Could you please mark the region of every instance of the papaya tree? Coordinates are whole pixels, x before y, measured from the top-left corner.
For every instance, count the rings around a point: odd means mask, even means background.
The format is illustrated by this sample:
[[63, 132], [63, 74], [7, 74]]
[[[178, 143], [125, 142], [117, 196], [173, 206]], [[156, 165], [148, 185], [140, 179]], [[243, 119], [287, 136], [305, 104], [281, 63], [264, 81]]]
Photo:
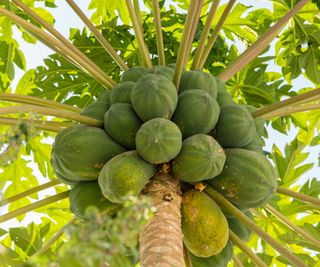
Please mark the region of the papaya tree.
[[[133, 0], [105, 1], [91, 0], [88, 6], [68, 0], [62, 3], [51, 0], [1, 0], [0, 5], [0, 129], [1, 133], [0, 154], [0, 266], [188, 266], [320, 266], [320, 190], [319, 173], [313, 174], [319, 166], [320, 90], [320, 1], [296, 0], [270, 1], [265, 8], [253, 1], [251, 6], [245, 1], [161, 0]], [[26, 68], [34, 58], [24, 48], [24, 42], [40, 48], [43, 43], [51, 52], [38, 67]], [[68, 37], [56, 29], [58, 20], [69, 23], [67, 14], [76, 14], [85, 27], [70, 28]], [[62, 16], [54, 12], [66, 9], [66, 4], [71, 8]], [[280, 144], [277, 136], [287, 136]]]

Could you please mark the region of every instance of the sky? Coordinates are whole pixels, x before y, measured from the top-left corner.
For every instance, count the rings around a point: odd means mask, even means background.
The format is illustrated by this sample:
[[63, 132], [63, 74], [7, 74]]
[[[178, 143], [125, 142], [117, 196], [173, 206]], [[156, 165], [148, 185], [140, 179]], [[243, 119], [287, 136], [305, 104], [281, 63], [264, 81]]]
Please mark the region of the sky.
[[[84, 26], [82, 22], [67, 4], [65, 1], [56, 1], [59, 7], [55, 9], [50, 9], [50, 11], [56, 19], [55, 28], [61, 32], [66, 38], [69, 34], [69, 29], [74, 27], [81, 28]], [[43, 60], [47, 55], [52, 54], [52, 51], [40, 43], [36, 45], [28, 44], [21, 39], [20, 35], [17, 31], [15, 35], [27, 59], [27, 70], [43, 64]], [[275, 144], [283, 151], [285, 144], [290, 142], [295, 136], [297, 132], [297, 129], [292, 128], [288, 135], [281, 134], [270, 127], [268, 127], [268, 131], [269, 137], [266, 141], [266, 145], [264, 149], [267, 151], [271, 151], [272, 146]], [[268, 8], [272, 8], [272, 4], [266, 1], [248, 0], [242, 0], [241, 2], [247, 5], [251, 5], [258, 8], [263, 7]], [[319, 146], [315, 148], [308, 148], [307, 150], [310, 154], [306, 162], [317, 162], [319, 155]], [[303, 78], [300, 78], [294, 81], [294, 90], [298, 90], [307, 86], [312, 86], [311, 83]], [[308, 172], [300, 182], [315, 177], [319, 179], [320, 167], [315, 167]], [[87, 9], [88, 1], [83, 1], [77, 0], [76, 2], [84, 12]], [[13, 85], [13, 89], [19, 79], [23, 74], [21, 70], [16, 70], [16, 77]], [[35, 170], [34, 173], [36, 177], [42, 177], [36, 166], [33, 166]], [[12, 221], [8, 221], [3, 227], [12, 226]], [[279, 70], [277, 67], [271, 64], [270, 68], [274, 70]], [[42, 197], [49, 192], [48, 190], [41, 193]], [[92, 12], [86, 12], [89, 17]], [[222, 3], [228, 2], [223, 0]], [[0, 214], [4, 212], [0, 210]]]

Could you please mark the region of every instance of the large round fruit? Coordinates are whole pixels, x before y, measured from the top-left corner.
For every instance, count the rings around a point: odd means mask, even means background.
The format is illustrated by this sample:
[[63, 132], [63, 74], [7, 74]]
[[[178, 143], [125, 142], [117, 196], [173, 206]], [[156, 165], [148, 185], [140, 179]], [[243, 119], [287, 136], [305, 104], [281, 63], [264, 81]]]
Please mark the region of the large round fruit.
[[143, 121], [147, 121], [153, 118], [161, 118], [170, 119], [176, 107], [178, 98], [176, 89], [174, 84], [168, 79], [162, 75], [156, 74], [146, 74], [138, 80], [136, 84], [133, 88], [131, 94], [131, 102], [134, 109], [139, 116]]
[[119, 204], [112, 203], [107, 199], [103, 196], [101, 190], [97, 181], [91, 181], [89, 182], [79, 182], [74, 185], [71, 190], [69, 195], [70, 205], [70, 211], [78, 218], [83, 220], [88, 219], [86, 212], [86, 209], [91, 206], [95, 206], [99, 211], [107, 214], [111, 214], [115, 212], [120, 206]]
[[110, 105], [117, 103], [129, 103], [130, 105], [130, 96], [132, 89], [136, 82], [128, 81], [119, 84], [112, 89], [110, 95]]
[[[253, 118], [254, 120], [254, 122], [256, 129], [257, 132], [260, 137], [264, 134], [264, 130], [265, 120], [261, 117], [257, 117]], [[250, 105], [244, 105], [244, 106], [250, 113], [251, 114], [257, 110], [258, 109]]]
[[232, 98], [229, 94], [225, 92], [226, 93], [222, 92], [218, 92], [217, 99], [217, 101], [221, 109], [223, 106], [232, 105], [230, 104], [235, 104]]
[[218, 254], [207, 258], [199, 257], [194, 256], [191, 252], [188, 252], [191, 261], [193, 266], [196, 267], [226, 267], [231, 259], [232, 258], [233, 250], [233, 243], [229, 240], [227, 244], [223, 250]]
[[98, 96], [97, 100], [99, 101], [103, 101], [109, 104], [110, 104], [110, 94], [111, 90], [105, 90]]
[[186, 90], [191, 89], [200, 89], [206, 91], [215, 99], [216, 99], [218, 91], [216, 79], [210, 74], [197, 70], [191, 70], [193, 71], [188, 71], [184, 72], [181, 76], [179, 88], [179, 93], [181, 93]]
[[255, 151], [260, 153], [264, 153], [263, 152], [262, 146], [263, 142], [260, 136], [256, 133], [255, 133], [254, 137], [251, 142], [246, 145], [243, 147], [242, 148], [249, 150]]
[[170, 121], [166, 119], [156, 118], [144, 123], [139, 130], [136, 135], [136, 149], [143, 159], [156, 164], [167, 162], [171, 160], [177, 156], [181, 149], [182, 143], [182, 135], [177, 125]]
[[210, 132], [214, 127], [218, 121], [220, 110], [219, 106], [216, 100], [211, 97], [207, 92], [203, 90], [189, 89], [180, 94], [178, 98], [178, 104], [173, 116], [172, 121], [176, 123], [180, 129], [184, 139], [195, 134], [201, 133], [206, 134]]
[[119, 144], [123, 146], [128, 149], [135, 149], [135, 140], [136, 134], [142, 124], [142, 122], [136, 114], [133, 109], [131, 105], [126, 103], [117, 103], [113, 104], [105, 115], [104, 120], [104, 129], [110, 136], [114, 140]]
[[115, 203], [123, 203], [128, 196], [137, 196], [142, 190], [147, 182], [152, 176], [156, 170], [156, 166], [150, 163], [145, 161], [140, 157], [136, 151], [129, 151], [118, 155], [112, 158], [103, 168], [100, 173], [98, 181], [99, 185], [104, 196], [112, 202]]
[[[230, 231], [231, 230], [244, 242], [248, 241], [252, 232], [249, 228], [236, 218], [227, 218], [227, 219]], [[246, 217], [252, 218], [252, 216], [249, 211], [244, 213], [248, 216]]]
[[219, 207], [210, 197], [203, 192], [191, 190], [183, 194], [182, 207], [182, 230], [184, 237], [183, 241], [188, 250], [194, 255], [198, 257], [208, 257], [219, 254], [227, 244], [229, 236], [229, 230], [227, 221]]
[[108, 160], [109, 160], [114, 156], [125, 151], [123, 147], [114, 142], [102, 129], [83, 125], [76, 125], [67, 128], [58, 133], [52, 146], [51, 159], [52, 166], [56, 172], [58, 177], [64, 177], [71, 181], [79, 181], [94, 180], [98, 179], [99, 173], [102, 168]]
[[218, 78], [219, 77], [214, 77], [216, 81], [217, 86], [217, 90], [218, 94], [221, 93], [227, 93], [226, 85], [225, 84], [222, 79]]
[[220, 116], [216, 127], [217, 141], [225, 148], [239, 148], [244, 146], [251, 142], [256, 132], [254, 123], [253, 119], [251, 115], [247, 109], [240, 105], [228, 105], [222, 107], [220, 111]]
[[183, 181], [192, 183], [212, 178], [220, 174], [223, 168], [225, 161], [226, 157], [223, 149], [214, 138], [208, 135], [201, 134], [197, 134], [190, 137], [184, 140], [183, 142], [181, 151], [178, 155], [174, 160], [172, 165], [173, 171], [174, 176], [178, 179]]
[[212, 186], [230, 201], [241, 209], [244, 209], [263, 206], [272, 196], [276, 189], [277, 185], [276, 174], [274, 168], [266, 157], [257, 152], [238, 148], [236, 149], [225, 149], [226, 157], [227, 157], [224, 168], [220, 175], [207, 181]]
[[104, 120], [104, 116], [105, 114], [109, 108], [109, 103], [102, 101], [96, 100], [98, 101], [93, 102], [86, 107], [80, 114], [84, 116], [90, 117], [95, 119], [103, 121]]
[[158, 65], [156, 66], [154, 66], [150, 69], [149, 69], [147, 73], [159, 74], [164, 76], [170, 80], [171, 81], [173, 81], [174, 75], [174, 69], [168, 66]]
[[125, 71], [122, 75], [120, 79], [120, 83], [127, 82], [125, 81], [130, 81], [135, 82], [146, 73], [147, 73], [148, 69], [144, 67], [140, 66], [135, 66]]

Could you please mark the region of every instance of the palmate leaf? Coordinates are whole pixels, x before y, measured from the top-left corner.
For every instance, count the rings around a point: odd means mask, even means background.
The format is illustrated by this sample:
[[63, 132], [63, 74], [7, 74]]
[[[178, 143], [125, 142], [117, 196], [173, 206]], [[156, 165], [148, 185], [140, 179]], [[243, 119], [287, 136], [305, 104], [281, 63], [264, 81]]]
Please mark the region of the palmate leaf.
[[[320, 71], [320, 55], [319, 51], [320, 41], [320, 24], [315, 19], [320, 16], [319, 10], [314, 5], [310, 3], [294, 18], [294, 22], [281, 36], [276, 46], [277, 64], [281, 66], [286, 79], [290, 81], [302, 73], [303, 69], [305, 74], [315, 85], [320, 83], [319, 77]], [[292, 1], [281, 1], [274, 3], [275, 16], [281, 16], [291, 8]]]

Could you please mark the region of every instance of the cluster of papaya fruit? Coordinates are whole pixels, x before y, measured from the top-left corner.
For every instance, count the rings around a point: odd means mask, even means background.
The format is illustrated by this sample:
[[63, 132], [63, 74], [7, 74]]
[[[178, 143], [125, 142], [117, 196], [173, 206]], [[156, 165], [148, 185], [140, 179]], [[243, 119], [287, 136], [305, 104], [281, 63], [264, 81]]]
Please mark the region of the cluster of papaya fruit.
[[117, 86], [101, 95], [82, 112], [83, 115], [104, 121], [104, 129], [80, 124], [65, 129], [57, 135], [52, 148], [52, 165], [58, 178], [64, 182], [72, 185], [70, 196], [70, 209], [79, 218], [86, 219], [85, 209], [92, 204], [105, 213], [114, 214], [129, 195], [138, 196], [150, 178], [165, 164], [169, 167], [173, 176], [184, 184], [182, 207], [182, 227], [185, 244], [190, 253], [190, 257], [195, 266], [225, 266], [232, 256], [232, 245], [229, 239], [229, 228], [244, 240], [248, 239], [250, 232], [247, 228], [216, 204], [206, 193], [192, 189], [191, 185], [204, 181], [213, 187], [241, 210], [263, 206], [271, 197], [277, 186], [275, 170], [263, 153], [261, 137], [264, 131], [264, 120], [260, 118], [253, 118], [251, 113], [256, 109], [252, 106], [236, 104], [228, 93], [224, 84], [220, 79], [201, 71], [185, 71], [182, 75], [178, 91], [173, 82], [175, 66], [156, 66], [150, 69], [142, 67], [134, 67], [124, 72]]

